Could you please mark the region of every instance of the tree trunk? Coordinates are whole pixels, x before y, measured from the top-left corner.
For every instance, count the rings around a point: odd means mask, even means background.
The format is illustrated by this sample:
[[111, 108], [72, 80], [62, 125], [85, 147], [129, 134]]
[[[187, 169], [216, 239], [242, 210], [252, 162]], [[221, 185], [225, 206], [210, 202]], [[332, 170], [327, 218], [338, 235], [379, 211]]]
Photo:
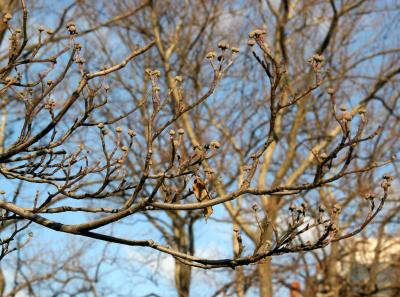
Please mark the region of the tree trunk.
[[338, 255], [338, 244], [339, 243], [335, 242], [331, 244], [331, 253], [327, 269], [328, 269], [329, 284], [330, 290], [332, 297], [339, 297], [340, 286], [338, 282], [338, 273], [337, 269]]
[[[175, 239], [178, 249], [183, 252], [189, 254], [194, 254], [194, 242], [193, 231], [192, 229], [194, 221], [190, 220], [187, 221], [177, 215], [173, 221]], [[175, 263], [175, 284], [177, 292], [179, 297], [189, 297], [190, 295], [191, 275], [192, 267], [184, 264], [176, 260]]]
[[237, 297], [245, 297], [245, 280], [243, 267], [238, 267], [236, 270], [236, 283], [235, 281], [236, 291]]
[[[272, 242], [273, 232], [273, 227], [276, 221], [279, 208], [279, 198], [273, 195], [267, 202], [264, 206], [265, 217], [263, 220], [262, 224], [265, 231], [261, 239], [262, 245]], [[270, 258], [266, 258], [265, 260], [258, 264], [259, 283], [259, 287], [260, 297], [273, 297], [272, 274], [272, 267]]]
[[0, 297], [2, 297], [4, 295], [5, 287], [5, 279], [3, 271], [1, 267], [0, 268]]
[[182, 263], [178, 261], [175, 261], [175, 284], [178, 294], [179, 297], [189, 297], [190, 295], [191, 270], [191, 267]]
[[272, 278], [271, 267], [271, 263], [268, 258], [266, 262], [262, 264], [258, 264], [259, 284], [259, 291], [260, 297], [273, 297]]

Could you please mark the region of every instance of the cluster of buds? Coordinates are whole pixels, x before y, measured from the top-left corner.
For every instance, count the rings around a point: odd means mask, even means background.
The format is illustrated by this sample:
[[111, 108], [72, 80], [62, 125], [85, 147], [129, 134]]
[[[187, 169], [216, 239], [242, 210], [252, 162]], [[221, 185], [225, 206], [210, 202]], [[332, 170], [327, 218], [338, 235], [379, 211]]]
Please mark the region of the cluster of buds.
[[339, 230], [338, 226], [334, 223], [330, 224], [332, 225], [327, 226], [327, 228], [330, 228], [332, 233], [332, 236], [334, 236]]
[[320, 205], [319, 204], [318, 211], [318, 217], [317, 221], [320, 225], [323, 221], [324, 213], [325, 213], [325, 209]]
[[361, 115], [365, 115], [367, 112], [366, 108], [364, 107], [366, 106], [361, 106], [359, 107], [357, 112]]
[[360, 116], [363, 123], [366, 124], [367, 122], [367, 120], [366, 115], [367, 111], [364, 105], [363, 105], [359, 107], [357, 111]]
[[384, 174], [382, 178], [383, 178], [383, 183], [382, 181], [381, 186], [386, 194], [386, 192], [387, 192], [391, 185], [391, 183], [393, 179], [393, 177], [392, 176], [388, 174]]
[[181, 83], [183, 82], [183, 77], [181, 76], [176, 76], [175, 79], [176, 82]]
[[211, 168], [205, 168], [204, 171], [206, 175], [207, 179], [207, 180], [211, 180], [213, 177], [215, 173], [213, 169]]
[[122, 165], [127, 156], [129, 151], [129, 147], [125, 145], [122, 145], [120, 148], [122, 152], [122, 156], [117, 160], [117, 163], [120, 165]]
[[80, 58], [75, 61], [78, 65], [82, 65], [87, 61], [85, 59], [81, 57], [82, 58]]
[[319, 156], [322, 161], [328, 158], [328, 157], [327, 153], [323, 152], [319, 154]]
[[316, 76], [316, 80], [317, 84], [321, 84], [322, 82], [321, 74], [322, 66], [323, 63], [325, 59], [323, 55], [318, 54], [314, 54], [308, 61], [311, 65], [314, 71]]
[[256, 29], [254, 30], [249, 33], [249, 38], [253, 39], [257, 39], [262, 37], [266, 35], [266, 30], [262, 29]]
[[311, 151], [312, 153], [316, 159], [318, 163], [322, 163], [329, 157], [327, 153], [326, 152], [322, 152], [316, 147], [312, 148]]
[[291, 223], [289, 220], [289, 226], [301, 225], [304, 222], [306, 211], [308, 207], [307, 203], [306, 202], [302, 202], [300, 207], [297, 207], [295, 203], [293, 203], [289, 206], [289, 210], [291, 213]]
[[80, 51], [82, 49], [82, 45], [80, 43], [76, 42], [74, 44], [74, 48], [78, 51]]
[[223, 41], [218, 43], [218, 48], [222, 50], [223, 51], [224, 51], [230, 48], [229, 44]]
[[249, 172], [252, 168], [252, 166], [250, 165], [246, 165], [242, 166], [242, 168], [243, 172]]
[[3, 22], [7, 24], [12, 18], [12, 15], [9, 13], [5, 13], [7, 14], [4, 14], [3, 18]]
[[161, 74], [160, 70], [153, 70], [152, 72], [152, 76], [158, 77], [158, 79], [161, 75]]
[[5, 78], [5, 82], [8, 83], [9, 83], [15, 80], [16, 79], [10, 76], [8, 76]]
[[338, 204], [334, 204], [332, 208], [332, 210], [333, 214], [334, 214], [336, 215], [341, 213], [342, 209], [340, 205]]
[[256, 43], [254, 39], [249, 39], [247, 43], [249, 45], [247, 46], [253, 47], [255, 44]]
[[289, 207], [289, 211], [292, 212], [298, 212], [296, 213], [305, 215], [306, 210], [308, 206], [306, 202], [302, 202], [300, 208], [297, 207], [295, 203], [292, 203]]
[[368, 201], [372, 201], [376, 196], [376, 194], [372, 192], [367, 192], [369, 193], [365, 194], [364, 198]]
[[161, 71], [157, 69], [156, 70], [152, 70], [149, 68], [148, 67], [145, 71], [146, 74], [151, 78], [159, 78], [161, 75]]
[[339, 108], [342, 112], [342, 120], [346, 122], [350, 122], [351, 121], [353, 117], [351, 113], [352, 112], [347, 111], [347, 107], [345, 105], [341, 105]]
[[253, 211], [256, 212], [259, 210], [259, 207], [257, 203], [254, 203], [252, 206]]
[[50, 100], [45, 104], [44, 108], [47, 110], [51, 110], [50, 111], [55, 109], [56, 105], [56, 102], [54, 100]]
[[69, 31], [70, 35], [74, 35], [78, 34], [78, 32], [76, 26], [74, 22], [68, 22], [66, 26], [67, 30]]
[[136, 132], [134, 130], [130, 129], [128, 129], [128, 135], [131, 137], [135, 137], [136, 136]]
[[[184, 129], [180, 128], [176, 131], [172, 129], [169, 132], [170, 139], [175, 147], [180, 145], [183, 141]], [[176, 139], [176, 134], [178, 134], [178, 136]]]
[[219, 149], [221, 145], [218, 141], [214, 140], [210, 142], [210, 145], [212, 148]]
[[239, 51], [239, 48], [235, 47], [232, 47], [231, 50], [233, 54], [235, 54], [239, 53], [240, 49]]
[[309, 61], [312, 65], [317, 65], [321, 66], [325, 59], [323, 55], [318, 54], [314, 54]]
[[221, 51], [221, 53], [219, 56], [215, 51], [211, 51], [207, 53], [206, 58], [211, 61], [215, 59], [216, 58], [219, 60], [217, 61], [222, 61], [225, 53], [228, 49], [231, 49], [232, 55], [233, 56], [240, 52], [238, 47], [231, 47], [227, 42], [223, 41], [222, 41], [218, 43], [218, 47]]
[[249, 36], [249, 40], [248, 40], [247, 44], [252, 47], [253, 46], [256, 44], [256, 40], [260, 40], [263, 41], [263, 39], [266, 34], [266, 30], [260, 29], [256, 29], [252, 31], [251, 31], [248, 36]]
[[206, 56], [207, 59], [212, 60], [216, 58], [217, 57], [217, 53], [214, 51], [210, 51], [212, 52], [208, 52]]
[[14, 30], [9, 38], [10, 42], [9, 43], [9, 55], [10, 57], [14, 55], [17, 51], [18, 50], [19, 42], [20, 35], [19, 34], [23, 31], [19, 28], [18, 28]]

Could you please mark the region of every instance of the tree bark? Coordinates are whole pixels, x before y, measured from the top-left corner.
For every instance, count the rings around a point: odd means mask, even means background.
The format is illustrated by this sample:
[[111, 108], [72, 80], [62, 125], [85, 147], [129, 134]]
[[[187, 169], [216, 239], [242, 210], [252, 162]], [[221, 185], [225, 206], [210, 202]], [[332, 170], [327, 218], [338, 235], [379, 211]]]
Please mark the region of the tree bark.
[[[173, 221], [175, 240], [177, 244], [179, 250], [188, 254], [194, 254], [194, 240], [192, 226], [193, 228], [193, 221], [188, 222], [182, 218], [177, 216]], [[175, 264], [175, 284], [177, 292], [179, 297], [189, 297], [190, 293], [191, 277], [192, 267], [184, 264], [176, 259]], [[188, 228], [185, 231], [185, 225]]]
[[191, 267], [182, 263], [178, 261], [175, 261], [175, 284], [178, 294], [179, 297], [189, 297], [190, 295], [191, 272]]
[[245, 297], [245, 279], [244, 274], [243, 267], [238, 267], [236, 273], [236, 283], [235, 281], [236, 291], [237, 297]]
[[259, 284], [259, 293], [260, 297], [272, 297], [273, 295], [272, 280], [271, 266], [271, 262], [267, 260], [268, 261], [262, 264], [258, 264]]

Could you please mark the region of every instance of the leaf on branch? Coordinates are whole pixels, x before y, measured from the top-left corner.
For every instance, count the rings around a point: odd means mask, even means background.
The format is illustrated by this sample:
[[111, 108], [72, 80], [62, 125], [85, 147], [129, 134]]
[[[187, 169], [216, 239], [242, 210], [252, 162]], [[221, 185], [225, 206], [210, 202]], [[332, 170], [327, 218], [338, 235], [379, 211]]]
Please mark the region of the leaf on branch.
[[[206, 188], [205, 182], [199, 177], [197, 176], [193, 184], [193, 191], [195, 195], [197, 200], [200, 202], [204, 202], [212, 199]], [[208, 218], [213, 212], [213, 210], [211, 206], [204, 208], [203, 213], [205, 214], [204, 215], [206, 222]]]
[[233, 232], [233, 246], [234, 254], [235, 258], [239, 258], [241, 255], [244, 249], [243, 242], [242, 238], [240, 234], [240, 230], [238, 225], [234, 225]]

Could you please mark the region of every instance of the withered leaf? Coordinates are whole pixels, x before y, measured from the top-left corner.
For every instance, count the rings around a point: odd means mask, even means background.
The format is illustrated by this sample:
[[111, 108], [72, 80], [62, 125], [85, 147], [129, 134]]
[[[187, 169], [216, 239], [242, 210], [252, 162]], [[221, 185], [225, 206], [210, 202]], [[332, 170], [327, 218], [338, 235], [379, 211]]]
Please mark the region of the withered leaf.
[[[197, 201], [202, 202], [207, 201], [212, 199], [206, 188], [205, 182], [199, 177], [196, 177], [196, 178], [193, 184], [193, 191], [196, 197]], [[206, 221], [213, 212], [213, 210], [211, 206], [204, 208], [203, 213]]]

